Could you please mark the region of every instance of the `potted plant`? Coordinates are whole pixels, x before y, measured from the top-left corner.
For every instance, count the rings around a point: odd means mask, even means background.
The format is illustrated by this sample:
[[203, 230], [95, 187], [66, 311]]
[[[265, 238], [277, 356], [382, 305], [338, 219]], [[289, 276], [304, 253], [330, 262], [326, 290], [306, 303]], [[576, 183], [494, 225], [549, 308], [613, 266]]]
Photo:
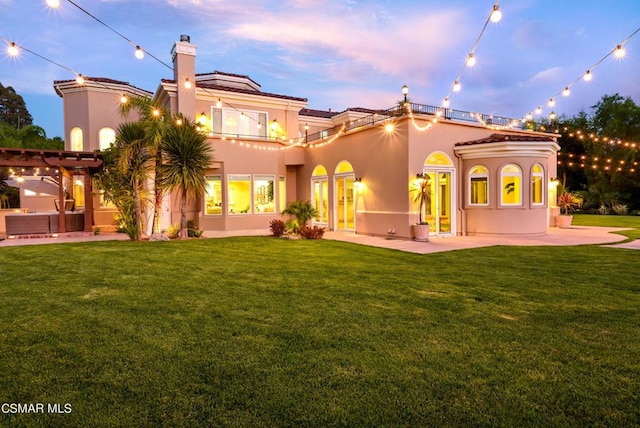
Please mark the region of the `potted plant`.
[[571, 226], [573, 215], [569, 214], [580, 206], [581, 200], [574, 194], [570, 192], [563, 192], [558, 196], [557, 200], [557, 204], [560, 209], [560, 214], [557, 218], [556, 222], [558, 227], [562, 228], [566, 228]]
[[431, 201], [431, 186], [429, 177], [419, 173], [416, 180], [412, 184], [411, 191], [414, 203], [418, 203], [419, 217], [418, 222], [413, 225], [414, 240], [424, 242], [428, 242], [429, 232], [429, 223], [425, 221], [423, 215], [425, 207], [430, 207]]

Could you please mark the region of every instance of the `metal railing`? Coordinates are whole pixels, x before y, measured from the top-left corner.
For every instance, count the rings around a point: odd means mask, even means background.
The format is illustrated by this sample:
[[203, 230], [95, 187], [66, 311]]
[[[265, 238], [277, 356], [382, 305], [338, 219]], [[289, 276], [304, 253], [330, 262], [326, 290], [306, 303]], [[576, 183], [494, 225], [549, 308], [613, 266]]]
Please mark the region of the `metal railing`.
[[[520, 120], [501, 116], [483, 114], [447, 108], [414, 103], [409, 103], [410, 111], [415, 115], [428, 115], [436, 117], [440, 120], [446, 120], [480, 124], [489, 127], [493, 126], [497, 129], [504, 127], [512, 129], [535, 131], [545, 131], [544, 125], [530, 121], [524, 122]], [[380, 110], [361, 118], [350, 121], [344, 124], [344, 131], [348, 131], [365, 126], [373, 125], [377, 123], [383, 122], [395, 117], [409, 116], [409, 110], [400, 104], [391, 108], [384, 110]], [[320, 140], [325, 140], [332, 137], [343, 129], [342, 124], [311, 134], [309, 134], [306, 139], [309, 144]]]

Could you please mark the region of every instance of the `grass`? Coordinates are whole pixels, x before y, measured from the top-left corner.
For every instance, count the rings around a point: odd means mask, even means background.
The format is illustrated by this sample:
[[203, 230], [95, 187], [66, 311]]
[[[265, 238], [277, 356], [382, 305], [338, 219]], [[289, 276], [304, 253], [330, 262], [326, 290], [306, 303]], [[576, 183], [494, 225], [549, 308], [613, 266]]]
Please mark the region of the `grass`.
[[638, 426], [640, 422], [640, 285], [637, 279], [639, 251], [593, 246], [559, 247], [496, 247], [434, 254], [423, 256], [332, 241], [281, 240], [259, 237], [180, 241], [176, 242], [103, 242], [1, 248], [2, 285], [0, 289], [0, 394], [4, 403], [70, 403], [70, 414], [0, 414], [0, 426], [315, 426]]
[[578, 214], [573, 214], [573, 225], [590, 226], [613, 227], [630, 228], [631, 230], [620, 231], [616, 233], [626, 236], [629, 240], [640, 239], [640, 216], [628, 216], [606, 215]]

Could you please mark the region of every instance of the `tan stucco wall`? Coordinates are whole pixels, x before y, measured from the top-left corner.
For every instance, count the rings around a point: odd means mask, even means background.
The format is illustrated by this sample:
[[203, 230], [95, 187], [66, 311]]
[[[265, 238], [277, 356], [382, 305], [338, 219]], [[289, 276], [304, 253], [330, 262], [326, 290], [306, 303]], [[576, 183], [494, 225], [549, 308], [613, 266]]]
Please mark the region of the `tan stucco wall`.
[[120, 113], [120, 99], [122, 94], [114, 92], [99, 92], [86, 89], [65, 93], [64, 100], [65, 150], [71, 150], [70, 132], [75, 126], [83, 130], [83, 151], [99, 150], [99, 133], [102, 128], [108, 127], [117, 132], [118, 127], [120, 123], [138, 120], [138, 115], [132, 112], [123, 117]]

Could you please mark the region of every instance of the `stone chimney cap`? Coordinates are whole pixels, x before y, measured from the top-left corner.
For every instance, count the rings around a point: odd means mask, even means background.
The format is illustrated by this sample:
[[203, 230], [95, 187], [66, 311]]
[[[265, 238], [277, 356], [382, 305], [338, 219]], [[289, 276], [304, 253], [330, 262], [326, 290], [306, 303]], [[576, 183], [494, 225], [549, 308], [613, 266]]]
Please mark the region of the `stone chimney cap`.
[[181, 35], [180, 36], [180, 42], [185, 42], [190, 43], [190, 36], [188, 35], [183, 35], [185, 34]]

